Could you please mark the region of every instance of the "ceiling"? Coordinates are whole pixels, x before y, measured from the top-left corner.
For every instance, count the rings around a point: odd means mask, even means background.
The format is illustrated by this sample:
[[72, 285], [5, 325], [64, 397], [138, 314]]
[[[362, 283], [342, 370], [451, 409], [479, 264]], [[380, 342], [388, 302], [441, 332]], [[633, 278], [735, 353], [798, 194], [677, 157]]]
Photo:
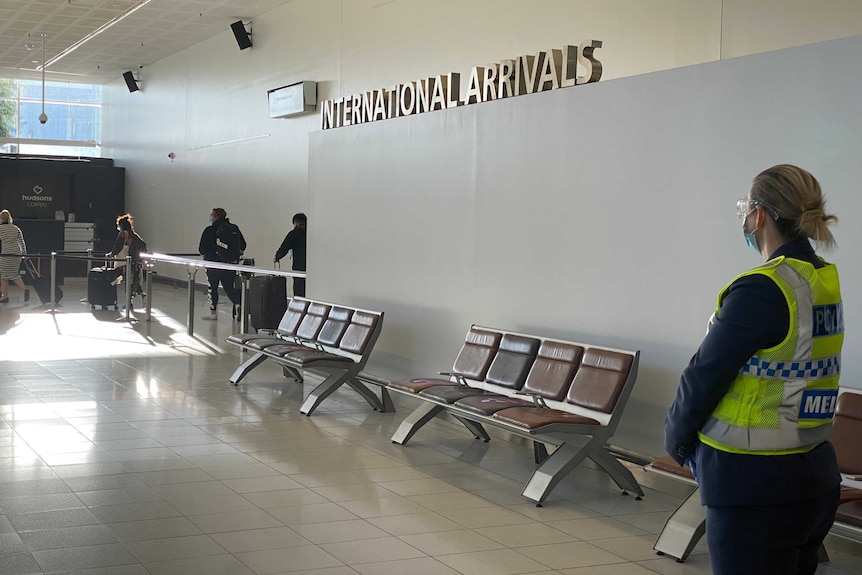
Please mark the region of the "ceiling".
[[[231, 23], [240, 20], [246, 21], [293, 0], [151, 0], [141, 8], [47, 68], [46, 76], [50, 79], [101, 84], [116, 80], [126, 71], [136, 71], [212, 36], [228, 31]], [[0, 0], [0, 77], [24, 79], [42, 77], [38, 68], [42, 60], [42, 34], [45, 34], [45, 57], [47, 61], [100, 27], [140, 4], [142, 0]]]

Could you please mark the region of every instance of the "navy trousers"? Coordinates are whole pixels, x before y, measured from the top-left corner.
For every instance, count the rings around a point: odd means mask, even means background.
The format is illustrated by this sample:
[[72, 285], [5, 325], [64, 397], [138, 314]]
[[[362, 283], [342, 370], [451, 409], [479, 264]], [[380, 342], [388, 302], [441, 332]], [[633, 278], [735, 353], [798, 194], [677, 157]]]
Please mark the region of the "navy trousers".
[[818, 564], [818, 549], [833, 523], [840, 496], [840, 488], [836, 488], [823, 497], [790, 504], [736, 507], [726, 506], [711, 506], [707, 507], [706, 532], [713, 575], [814, 575]]

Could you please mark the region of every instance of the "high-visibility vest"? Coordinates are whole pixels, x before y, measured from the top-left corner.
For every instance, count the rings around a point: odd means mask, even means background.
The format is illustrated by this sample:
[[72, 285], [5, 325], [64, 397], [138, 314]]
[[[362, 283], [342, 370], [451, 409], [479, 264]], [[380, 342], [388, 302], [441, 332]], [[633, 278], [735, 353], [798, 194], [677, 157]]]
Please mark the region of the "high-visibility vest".
[[[779, 287], [787, 302], [790, 322], [788, 333], [783, 341], [774, 347], [758, 350], [742, 368], [700, 432], [700, 441], [722, 451], [747, 454], [776, 455], [806, 452], [825, 441], [829, 435], [837, 400], [841, 353], [844, 334], [843, 310], [837, 269], [832, 263], [818, 269], [806, 262], [781, 256], [737, 277], [759, 274], [768, 277]], [[731, 282], [719, 294], [716, 315], [718, 314]]]

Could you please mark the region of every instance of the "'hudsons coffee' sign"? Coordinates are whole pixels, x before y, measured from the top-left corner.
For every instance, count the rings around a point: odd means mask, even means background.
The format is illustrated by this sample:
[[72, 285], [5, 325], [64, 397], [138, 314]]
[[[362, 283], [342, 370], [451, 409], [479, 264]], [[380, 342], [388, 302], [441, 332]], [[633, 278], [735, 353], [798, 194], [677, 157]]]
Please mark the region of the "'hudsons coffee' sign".
[[601, 62], [595, 58], [594, 51], [602, 46], [602, 41], [586, 40], [578, 46], [566, 46], [561, 49], [553, 49], [502, 61], [483, 67], [473, 67], [468, 86], [463, 98], [460, 93], [460, 74], [454, 73], [425, 78], [391, 87], [324, 101], [321, 110], [321, 126], [323, 130], [439, 110], [598, 81], [602, 72]]

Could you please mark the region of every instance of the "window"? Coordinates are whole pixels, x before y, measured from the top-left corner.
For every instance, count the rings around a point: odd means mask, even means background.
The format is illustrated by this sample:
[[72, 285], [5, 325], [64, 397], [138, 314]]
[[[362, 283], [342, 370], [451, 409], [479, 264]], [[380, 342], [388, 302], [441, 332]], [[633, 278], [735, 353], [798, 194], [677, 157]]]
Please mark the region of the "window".
[[43, 125], [38, 118], [42, 112], [42, 81], [0, 79], [0, 152], [51, 155], [84, 155], [98, 157], [101, 137], [101, 86], [58, 82], [45, 82], [44, 110], [49, 120]]

